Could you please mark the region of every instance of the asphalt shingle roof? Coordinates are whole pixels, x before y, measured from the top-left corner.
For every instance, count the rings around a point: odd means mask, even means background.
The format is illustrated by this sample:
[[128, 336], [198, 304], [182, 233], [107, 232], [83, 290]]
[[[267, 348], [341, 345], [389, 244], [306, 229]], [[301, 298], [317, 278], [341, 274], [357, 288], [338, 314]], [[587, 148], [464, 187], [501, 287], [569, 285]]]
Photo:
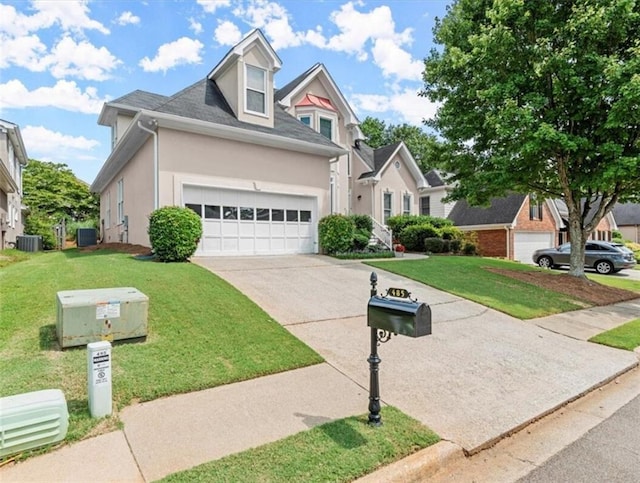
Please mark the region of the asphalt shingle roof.
[[432, 169], [425, 174], [425, 177], [429, 185], [429, 186], [434, 187], [444, 186], [446, 184], [445, 183], [440, 174], [434, 169]]
[[617, 225], [621, 226], [636, 225], [640, 225], [640, 204], [636, 203], [625, 203], [623, 204], [619, 203], [614, 206], [613, 210], [613, 214]]
[[334, 143], [288, 114], [285, 110], [276, 104], [272, 106], [274, 110], [274, 127], [256, 125], [238, 120], [226, 101], [214, 80], [203, 79], [169, 97], [141, 91], [135, 91], [116, 100], [113, 103], [170, 114], [190, 119], [194, 119], [253, 131], [265, 133], [308, 142], [329, 147], [337, 147]]
[[361, 175], [359, 179], [376, 176], [389, 159], [390, 157], [396, 150], [401, 143], [399, 142], [378, 148], [374, 149], [367, 145], [364, 141], [360, 140], [354, 149], [362, 158], [372, 170]]
[[527, 195], [517, 194], [512, 194], [505, 197], [492, 199], [491, 203], [489, 207], [477, 207], [471, 206], [464, 200], [457, 201], [448, 217], [457, 226], [512, 223], [515, 219]]

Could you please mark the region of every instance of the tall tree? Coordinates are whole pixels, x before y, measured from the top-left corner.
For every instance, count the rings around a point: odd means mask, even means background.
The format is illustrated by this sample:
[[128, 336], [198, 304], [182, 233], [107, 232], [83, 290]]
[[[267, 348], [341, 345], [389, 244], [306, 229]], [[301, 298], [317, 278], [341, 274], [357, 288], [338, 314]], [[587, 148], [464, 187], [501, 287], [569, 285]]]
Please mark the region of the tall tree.
[[52, 232], [52, 226], [64, 219], [68, 221], [80, 221], [99, 220], [99, 201], [96, 195], [91, 193], [87, 184], [76, 178], [72, 171], [64, 164], [49, 163], [30, 159], [23, 173], [23, 202], [29, 209], [25, 222], [26, 233], [42, 235], [45, 248], [52, 248], [55, 242]]
[[600, 221], [618, 201], [638, 201], [640, 193], [640, 4], [637, 0], [457, 0], [434, 28], [435, 40], [443, 49], [432, 51], [425, 62], [423, 95], [442, 104], [431, 125], [447, 140], [447, 154], [442, 161], [456, 185], [451, 197], [481, 205], [512, 190], [535, 193], [541, 197], [562, 199], [568, 207], [569, 228], [572, 245], [570, 274], [583, 277], [584, 248], [586, 240]]
[[406, 123], [399, 125], [390, 124], [388, 127], [385, 122], [378, 119], [367, 116], [361, 124], [360, 127], [366, 137], [367, 144], [373, 148], [378, 148], [390, 144], [403, 141], [414, 158], [423, 170], [425, 171], [436, 166], [439, 157], [438, 150], [438, 143], [434, 135], [426, 133], [421, 127], [410, 125]]

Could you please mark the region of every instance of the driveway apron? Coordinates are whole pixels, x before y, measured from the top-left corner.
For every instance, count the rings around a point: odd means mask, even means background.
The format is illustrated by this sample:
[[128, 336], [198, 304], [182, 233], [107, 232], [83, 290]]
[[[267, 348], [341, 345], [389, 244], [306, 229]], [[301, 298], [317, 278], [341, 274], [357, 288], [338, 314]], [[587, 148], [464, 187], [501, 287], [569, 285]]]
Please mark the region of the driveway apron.
[[[380, 359], [380, 391], [382, 402], [396, 407], [430, 427], [443, 438], [458, 444], [470, 453], [476, 452], [638, 364], [635, 354], [570, 338], [399, 276], [376, 269], [379, 293], [391, 287], [406, 288], [420, 301], [429, 304], [432, 310], [433, 334], [419, 339], [397, 336], [378, 348]], [[195, 258], [193, 262], [207, 268], [239, 289], [297, 337], [322, 355], [326, 361], [363, 388], [368, 388], [369, 368], [366, 360], [370, 352], [366, 313], [372, 268], [355, 261], [340, 261], [318, 255], [277, 257]], [[368, 399], [362, 401], [362, 412], [367, 413]]]

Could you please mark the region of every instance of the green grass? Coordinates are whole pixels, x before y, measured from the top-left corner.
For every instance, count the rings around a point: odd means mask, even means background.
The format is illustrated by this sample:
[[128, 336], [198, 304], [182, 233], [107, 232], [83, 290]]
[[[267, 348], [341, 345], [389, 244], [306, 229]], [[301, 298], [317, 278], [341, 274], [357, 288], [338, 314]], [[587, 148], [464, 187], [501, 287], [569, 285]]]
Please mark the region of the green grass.
[[509, 261], [477, 257], [451, 256], [432, 256], [425, 259], [416, 260], [364, 262], [371, 266], [404, 276], [433, 287], [479, 303], [521, 319], [528, 319], [584, 308], [583, 304], [567, 296], [501, 275], [491, 272], [485, 268], [499, 268], [513, 270], [539, 270], [533, 267]]
[[213, 481], [226, 482], [252, 481], [259, 482], [348, 482], [439, 441], [439, 436], [393, 407], [384, 407], [382, 411], [383, 426], [377, 428], [366, 425], [367, 416], [352, 417], [328, 423], [272, 443], [236, 454], [170, 476], [161, 481], [174, 482], [209, 482]]
[[6, 249], [4, 250], [0, 250], [0, 268], [8, 266], [21, 261], [27, 260], [32, 256], [32, 254], [14, 249]]
[[640, 281], [626, 278], [622, 278], [617, 276], [605, 275], [601, 275], [590, 273], [586, 273], [588, 279], [592, 280], [600, 284], [631, 291], [640, 292]]
[[[145, 401], [173, 394], [194, 391], [322, 362], [320, 356], [298, 340], [241, 293], [209, 271], [192, 264], [167, 264], [137, 260], [129, 255], [104, 251], [89, 253], [67, 250], [63, 252], [41, 253], [0, 269], [0, 396], [58, 387], [64, 391], [70, 412], [70, 426], [67, 442], [85, 437], [100, 422], [90, 418], [87, 405], [86, 350], [80, 349], [58, 350], [56, 340], [56, 292], [66, 290], [132, 286], [149, 296], [148, 336], [146, 342], [114, 345], [112, 374], [114, 407], [116, 411], [136, 400]], [[112, 430], [120, 423], [115, 415], [102, 422], [96, 431]]]
[[589, 341], [609, 346], [626, 350], [633, 351], [636, 347], [640, 347], [640, 319], [636, 319], [623, 325], [592, 337]]

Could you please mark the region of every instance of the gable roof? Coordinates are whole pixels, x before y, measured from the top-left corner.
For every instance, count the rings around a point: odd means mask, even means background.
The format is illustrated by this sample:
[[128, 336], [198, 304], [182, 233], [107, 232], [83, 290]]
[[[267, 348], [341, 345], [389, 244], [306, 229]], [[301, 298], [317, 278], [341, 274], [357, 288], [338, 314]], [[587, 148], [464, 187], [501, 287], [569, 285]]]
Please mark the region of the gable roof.
[[512, 224], [526, 199], [527, 195], [517, 194], [513, 193], [505, 197], [492, 199], [489, 207], [484, 207], [470, 206], [466, 200], [458, 200], [447, 217], [457, 226], [485, 225], [508, 224]]
[[432, 169], [424, 175], [430, 187], [436, 187], [445, 186], [446, 184], [440, 172], [434, 169]]
[[222, 59], [212, 70], [207, 77], [210, 79], [215, 79], [220, 74], [224, 72], [227, 68], [235, 63], [239, 57], [243, 56], [245, 52], [252, 44], [259, 44], [266, 54], [269, 61], [271, 70], [275, 73], [281, 68], [282, 62], [265, 37], [260, 29], [254, 29], [228, 51]]
[[618, 226], [633, 225], [640, 225], [640, 203], [617, 203], [613, 209], [613, 215]]
[[427, 188], [428, 184], [415, 160], [404, 143], [401, 141], [375, 149], [370, 148], [363, 140], [356, 140], [353, 150], [372, 170], [360, 175], [359, 180], [365, 180], [370, 179], [374, 181], [379, 181], [383, 172], [397, 153], [401, 155], [414, 178], [419, 189]]
[[364, 136], [360, 130], [358, 118], [326, 68], [323, 63], [317, 63], [281, 88], [276, 90], [274, 97], [276, 101], [287, 108], [291, 106], [292, 98], [305, 89], [314, 79], [318, 79], [328, 91], [332, 92], [331, 98], [335, 107], [344, 117], [346, 126], [356, 129], [356, 133], [355, 138], [363, 138]]

